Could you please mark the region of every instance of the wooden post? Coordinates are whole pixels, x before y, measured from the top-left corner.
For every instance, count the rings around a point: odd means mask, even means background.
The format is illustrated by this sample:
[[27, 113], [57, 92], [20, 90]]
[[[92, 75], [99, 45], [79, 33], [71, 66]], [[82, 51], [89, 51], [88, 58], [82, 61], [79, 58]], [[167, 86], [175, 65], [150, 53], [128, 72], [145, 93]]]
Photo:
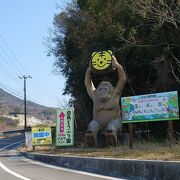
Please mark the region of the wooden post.
[[133, 126], [132, 123], [130, 123], [128, 124], [129, 132], [129, 148], [132, 149], [133, 147], [133, 139], [132, 126]]
[[173, 143], [173, 122], [172, 121], [168, 121], [168, 126], [169, 124], [168, 131], [168, 138], [170, 143], [170, 147]]

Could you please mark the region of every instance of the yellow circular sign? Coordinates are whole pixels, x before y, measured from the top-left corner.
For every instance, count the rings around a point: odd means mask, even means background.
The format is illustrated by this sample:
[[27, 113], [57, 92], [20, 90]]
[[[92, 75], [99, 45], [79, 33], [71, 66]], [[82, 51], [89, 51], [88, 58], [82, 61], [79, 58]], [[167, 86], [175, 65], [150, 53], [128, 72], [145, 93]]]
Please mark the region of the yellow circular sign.
[[104, 70], [108, 68], [111, 64], [112, 60], [112, 52], [113, 51], [110, 50], [106, 51], [94, 52], [92, 55], [92, 59], [91, 64], [92, 62], [92, 67], [97, 70]]

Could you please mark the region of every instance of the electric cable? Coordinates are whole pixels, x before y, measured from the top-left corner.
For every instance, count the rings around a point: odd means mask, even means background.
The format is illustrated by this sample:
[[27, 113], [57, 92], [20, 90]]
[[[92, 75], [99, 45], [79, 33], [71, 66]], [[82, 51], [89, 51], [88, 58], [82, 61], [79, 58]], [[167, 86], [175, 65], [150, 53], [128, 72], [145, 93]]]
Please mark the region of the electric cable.
[[[8, 57], [8, 55], [5, 52], [2, 47], [0, 46], [1, 51], [2, 50], [3, 54], [0, 52], [0, 55], [3, 61], [4, 60], [5, 63], [7, 64], [8, 67], [11, 68], [11, 69], [16, 75], [19, 74], [19, 71], [15, 68], [15, 66], [12, 66], [12, 64], [11, 63], [9, 63], [9, 61], [5, 58], [5, 56]], [[3, 55], [3, 54], [5, 54]], [[5, 56], [4, 56], [5, 55]], [[21, 74], [21, 73], [20, 74]]]
[[[19, 80], [13, 76], [15, 75], [12, 73], [13, 72], [3, 66], [3, 63], [2, 65], [0, 60], [0, 65], [1, 71], [0, 72], [2, 75], [0, 76], [1, 78], [2, 76], [3, 75], [10, 80], [14, 83], [16, 82], [14, 81], [18, 82], [20, 82], [16, 80]], [[0, 55], [1, 57], [1, 53]]]
[[6, 85], [4, 85], [4, 84], [0, 82], [0, 87], [5, 90], [12, 95], [16, 96], [17, 97], [22, 99], [23, 98], [23, 94], [19, 92], [14, 90]]
[[[21, 99], [24, 99], [24, 95], [21, 93], [15, 90], [0, 82], [0, 86], [1, 88], [6, 90], [6, 91], [12, 95], [13, 95]], [[40, 105], [39, 102], [38, 102], [34, 99], [28, 96], [27, 97], [27, 101], [29, 101], [37, 104]]]
[[[22, 66], [21, 62], [20, 62], [15, 54], [8, 44], [4, 37], [3, 37], [1, 33], [0, 32], [0, 37], [8, 49], [10, 53], [11, 53], [14, 58], [14, 61], [15, 59], [21, 69], [24, 71], [22, 72], [25, 72], [25, 68]], [[19, 71], [21, 72], [21, 70]], [[19, 69], [19, 68], [18, 67], [18, 69]], [[21, 74], [22, 74], [23, 73], [21, 73]]]

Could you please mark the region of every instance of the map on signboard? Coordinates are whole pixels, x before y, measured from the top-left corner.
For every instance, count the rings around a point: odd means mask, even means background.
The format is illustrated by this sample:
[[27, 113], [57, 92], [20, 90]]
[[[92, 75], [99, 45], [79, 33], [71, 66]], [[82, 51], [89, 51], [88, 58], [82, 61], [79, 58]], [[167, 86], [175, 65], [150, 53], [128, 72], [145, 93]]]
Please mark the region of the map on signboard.
[[179, 119], [179, 115], [178, 96], [177, 91], [172, 91], [174, 92], [169, 92], [152, 94], [137, 96], [125, 97], [121, 98], [122, 116], [123, 122], [133, 122], [150, 121], [171, 120], [177, 120]]

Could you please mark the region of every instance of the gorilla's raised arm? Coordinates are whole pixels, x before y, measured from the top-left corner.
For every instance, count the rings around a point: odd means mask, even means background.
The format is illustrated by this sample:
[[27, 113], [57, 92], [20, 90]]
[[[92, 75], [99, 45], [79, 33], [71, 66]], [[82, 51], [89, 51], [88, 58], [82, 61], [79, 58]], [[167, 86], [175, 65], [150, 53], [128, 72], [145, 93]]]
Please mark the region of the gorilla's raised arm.
[[92, 81], [91, 74], [91, 67], [88, 67], [87, 72], [86, 70], [85, 81], [85, 85], [89, 96], [93, 99], [93, 96], [95, 89], [94, 85]]
[[117, 68], [118, 74], [119, 79], [116, 86], [116, 93], [120, 95], [121, 95], [123, 89], [125, 85], [126, 81], [127, 80], [126, 75], [122, 66], [122, 65], [119, 64], [114, 56], [113, 57], [113, 65], [116, 70]]

